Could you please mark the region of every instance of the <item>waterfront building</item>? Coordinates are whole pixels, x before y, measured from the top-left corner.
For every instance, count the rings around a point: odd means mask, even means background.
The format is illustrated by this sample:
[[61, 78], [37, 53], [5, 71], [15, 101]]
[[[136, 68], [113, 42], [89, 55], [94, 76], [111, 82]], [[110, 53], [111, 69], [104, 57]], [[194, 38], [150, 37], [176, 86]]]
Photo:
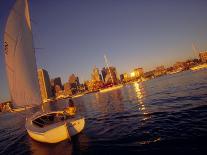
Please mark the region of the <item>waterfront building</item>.
[[106, 84], [113, 84], [111, 83], [116, 84], [119, 82], [117, 76], [117, 72], [115, 67], [112, 66], [108, 68], [104, 67], [102, 70], [102, 73], [103, 79]]
[[55, 93], [56, 94], [61, 91], [62, 91], [61, 87], [59, 85], [55, 85], [54, 89]]
[[120, 74], [120, 81], [123, 82], [124, 82], [124, 74]]
[[69, 78], [68, 83], [69, 81], [70, 88], [72, 92], [72, 94], [76, 94], [78, 92], [79, 84], [80, 86], [79, 79], [76, 75], [75, 77], [75, 74], [72, 74]]
[[71, 96], [72, 95], [72, 91], [71, 91], [69, 82], [66, 82], [64, 85], [64, 92], [66, 96]]
[[103, 82], [100, 74], [99, 73], [99, 69], [95, 67], [94, 67], [93, 71], [91, 75], [91, 87], [93, 88], [91, 88], [93, 91], [98, 90], [103, 87], [104, 83]]
[[92, 91], [93, 91], [93, 82], [89, 80], [85, 81], [84, 82], [85, 90]]
[[204, 51], [199, 53], [199, 57], [202, 63], [203, 61], [203, 63], [207, 62], [207, 51]]
[[144, 73], [143, 68], [137, 68], [133, 70], [130, 74], [130, 79], [133, 80], [137, 80], [137, 79], [142, 77]]
[[59, 77], [58, 77], [51, 79], [51, 82], [50, 80], [52, 91], [54, 95], [60, 91], [64, 90], [63, 89], [62, 82], [61, 83], [61, 78]]
[[61, 89], [63, 89], [62, 82], [61, 83], [61, 78], [60, 77], [56, 77], [56, 78], [51, 79], [51, 86], [55, 87], [56, 85], [60, 86]]
[[134, 68], [135, 77], [139, 77], [143, 76], [144, 72], [143, 68], [136, 68], [135, 70]]
[[0, 103], [0, 112], [12, 112], [12, 105], [11, 101], [8, 101]]
[[173, 72], [174, 70], [174, 69], [171, 65], [171, 67], [166, 68], [167, 72], [167, 74], [169, 74]]
[[190, 60], [186, 60], [185, 63], [185, 68], [186, 70], [195, 65], [200, 62], [199, 61], [197, 58], [198, 61], [196, 62], [193, 61], [193, 59], [188, 59]]
[[124, 80], [127, 81], [129, 80], [129, 74], [128, 73], [124, 73]]
[[185, 63], [186, 62], [176, 62], [173, 66], [174, 70], [176, 71], [180, 70], [181, 71], [185, 70], [186, 67], [184, 66], [186, 66]]
[[103, 67], [101, 71], [102, 75], [102, 78], [105, 83], [105, 79], [107, 74], [107, 68], [105, 66], [104, 69]]
[[50, 81], [49, 75], [47, 71], [43, 69], [38, 69], [38, 77], [40, 89], [42, 100], [44, 101], [52, 97], [53, 97], [51, 86]]
[[162, 66], [156, 67], [156, 69], [154, 71], [154, 76], [156, 77], [161, 76], [167, 73], [167, 71], [163, 65]]
[[154, 70], [150, 71], [144, 73], [144, 78], [149, 79], [154, 78]]
[[[120, 78], [121, 82], [128, 82], [130, 79], [130, 77], [128, 73], [124, 73], [120, 75]], [[132, 76], [132, 75], [131, 74], [131, 76]]]
[[91, 79], [94, 81], [102, 81], [101, 75], [99, 73], [99, 69], [95, 67], [94, 68], [91, 75]]

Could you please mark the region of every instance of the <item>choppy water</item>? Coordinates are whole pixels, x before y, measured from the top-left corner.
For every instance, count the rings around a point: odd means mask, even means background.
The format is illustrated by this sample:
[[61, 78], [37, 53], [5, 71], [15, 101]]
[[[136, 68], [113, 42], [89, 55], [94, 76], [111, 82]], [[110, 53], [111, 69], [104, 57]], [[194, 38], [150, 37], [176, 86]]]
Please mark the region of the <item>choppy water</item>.
[[[89, 94], [75, 99], [75, 102], [78, 107], [80, 113], [85, 116], [86, 124], [84, 131], [73, 139], [71, 144], [67, 141], [56, 144], [44, 144], [36, 142], [29, 138], [24, 128], [25, 118], [25, 113], [19, 114], [7, 113], [9, 114], [0, 114], [0, 154], [33, 154], [37, 155], [62, 154], [147, 154], [157, 153], [172, 154], [207, 154], [207, 70], [193, 72], [189, 71], [171, 75], [165, 76], [141, 83], [135, 83], [125, 86], [121, 89], [106, 93], [101, 93]], [[50, 105], [51, 110], [64, 108], [67, 100]]]

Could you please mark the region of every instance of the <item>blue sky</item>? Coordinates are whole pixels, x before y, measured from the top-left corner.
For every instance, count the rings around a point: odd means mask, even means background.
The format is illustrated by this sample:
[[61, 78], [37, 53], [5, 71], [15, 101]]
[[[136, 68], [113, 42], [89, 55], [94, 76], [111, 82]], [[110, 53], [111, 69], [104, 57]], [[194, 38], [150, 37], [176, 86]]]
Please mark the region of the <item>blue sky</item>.
[[[181, 61], [185, 59], [192, 58], [193, 54], [191, 45], [194, 41], [198, 47], [203, 50], [207, 48], [207, 0], [155, 0], [82, 0], [30, 0], [30, 9], [34, 39], [34, 44], [36, 48], [43, 48], [36, 51], [37, 63], [38, 67], [46, 69], [49, 73], [51, 78], [60, 76], [63, 82], [66, 82], [70, 74], [74, 73], [78, 75], [82, 81], [90, 78], [90, 74], [94, 66], [101, 68], [104, 66], [104, 53], [108, 56], [110, 64], [116, 67], [119, 73], [130, 72], [133, 68], [142, 67], [147, 71], [162, 64], [168, 66], [177, 61]], [[4, 68], [3, 52], [0, 52], [0, 101], [9, 99], [7, 84]], [[0, 41], [3, 45], [3, 37], [4, 24], [10, 8], [15, 0], [1, 0], [0, 11], [0, 30], [1, 36]]]

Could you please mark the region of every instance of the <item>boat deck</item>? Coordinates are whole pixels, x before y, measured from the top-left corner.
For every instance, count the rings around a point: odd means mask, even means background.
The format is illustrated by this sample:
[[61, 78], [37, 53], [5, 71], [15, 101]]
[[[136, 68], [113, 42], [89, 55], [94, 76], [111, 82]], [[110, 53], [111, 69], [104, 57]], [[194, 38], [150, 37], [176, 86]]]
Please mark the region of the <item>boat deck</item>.
[[62, 113], [49, 113], [49, 114], [41, 116], [37, 118], [32, 121], [36, 126], [43, 128], [43, 127], [51, 125], [55, 123], [64, 122], [69, 119], [71, 119], [75, 117], [73, 116], [69, 116]]

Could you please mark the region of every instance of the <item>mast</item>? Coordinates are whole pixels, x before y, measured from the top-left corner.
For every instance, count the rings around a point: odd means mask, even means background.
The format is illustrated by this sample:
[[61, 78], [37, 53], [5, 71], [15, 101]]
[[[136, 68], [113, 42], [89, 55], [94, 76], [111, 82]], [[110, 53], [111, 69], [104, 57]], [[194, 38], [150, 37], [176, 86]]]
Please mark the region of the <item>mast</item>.
[[108, 62], [106, 55], [104, 55], [105, 62], [110, 74], [112, 81], [112, 82], [114, 86], [114, 81], [112, 77], [111, 71], [109, 67]]

